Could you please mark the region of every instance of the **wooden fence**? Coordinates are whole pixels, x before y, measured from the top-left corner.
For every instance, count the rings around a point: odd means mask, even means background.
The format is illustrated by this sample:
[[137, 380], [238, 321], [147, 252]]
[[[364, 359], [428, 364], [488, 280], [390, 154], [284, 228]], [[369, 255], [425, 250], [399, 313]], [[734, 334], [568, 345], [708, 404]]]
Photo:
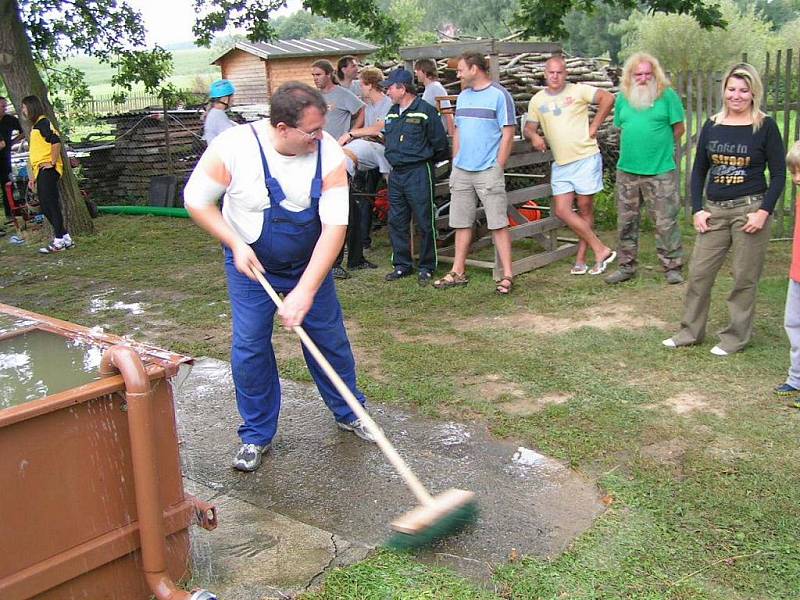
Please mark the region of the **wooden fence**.
[[133, 93], [128, 95], [125, 101], [121, 103], [115, 102], [112, 94], [104, 95], [97, 95], [86, 101], [86, 110], [92, 114], [99, 115], [116, 114], [140, 110], [152, 107], [161, 107], [163, 101], [155, 94]]
[[[698, 134], [707, 118], [719, 111], [722, 103], [721, 92], [722, 72], [688, 72], [673, 74], [673, 85], [683, 100], [686, 111], [686, 133], [678, 152], [678, 179], [687, 214], [690, 209], [690, 175], [694, 159]], [[800, 50], [789, 49], [772, 54], [767, 53], [764, 67], [760, 71], [765, 90], [763, 109], [774, 118], [782, 132], [785, 147], [789, 147], [800, 138]], [[783, 198], [777, 202], [774, 212], [774, 236], [781, 237], [791, 234], [790, 224], [793, 219], [793, 210], [797, 187], [787, 175], [787, 183]], [[748, 60], [745, 54], [743, 61]]]

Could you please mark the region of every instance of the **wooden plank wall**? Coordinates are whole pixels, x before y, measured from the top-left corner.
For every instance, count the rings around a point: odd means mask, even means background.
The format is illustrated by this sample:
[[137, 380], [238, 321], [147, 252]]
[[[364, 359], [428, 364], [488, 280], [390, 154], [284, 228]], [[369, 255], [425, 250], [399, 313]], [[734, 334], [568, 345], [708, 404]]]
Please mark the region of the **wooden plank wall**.
[[261, 58], [239, 49], [235, 49], [224, 57], [221, 66], [222, 77], [231, 81], [236, 89], [236, 96], [235, 100], [237, 104], [259, 104], [268, 102], [268, 89], [267, 70], [264, 62]]
[[[271, 59], [267, 61], [267, 67], [268, 79], [270, 84], [269, 95], [271, 95], [279, 86], [288, 81], [298, 81], [314, 86], [313, 79], [311, 73], [312, 64], [317, 60], [324, 59], [330, 61], [335, 68], [340, 55], [323, 57], [318, 56], [308, 57], [301, 57], [281, 59]], [[362, 55], [354, 54], [359, 61], [363, 61], [366, 55]]]

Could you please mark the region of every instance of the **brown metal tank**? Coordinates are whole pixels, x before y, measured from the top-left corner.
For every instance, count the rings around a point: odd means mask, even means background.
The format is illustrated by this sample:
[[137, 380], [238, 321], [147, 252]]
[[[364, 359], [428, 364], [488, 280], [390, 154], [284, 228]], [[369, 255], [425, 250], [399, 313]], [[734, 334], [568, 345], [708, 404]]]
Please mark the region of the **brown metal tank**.
[[[172, 583], [187, 577], [189, 565], [189, 526], [199, 518], [206, 528], [214, 527], [216, 516], [213, 508], [184, 493], [170, 378], [192, 359], [1, 304], [0, 314], [6, 327], [0, 327], [0, 344], [26, 334], [51, 334], [54, 346], [65, 339], [104, 350], [119, 345], [139, 364], [144, 393], [133, 394], [115, 368], [100, 379], [19, 404], [0, 409], [0, 599], [9, 600], [28, 598], [60, 600], [67, 598], [145, 600], [154, 596], [166, 598], [214, 597], [176, 591]], [[136, 446], [131, 442], [137, 435], [151, 462], [150, 475], [134, 471]], [[148, 532], [139, 517], [144, 489], [154, 491], [155, 499]], [[134, 396], [139, 399], [140, 420], [151, 430], [142, 433], [129, 413]], [[143, 553], [142, 543], [149, 535], [151, 548]]]

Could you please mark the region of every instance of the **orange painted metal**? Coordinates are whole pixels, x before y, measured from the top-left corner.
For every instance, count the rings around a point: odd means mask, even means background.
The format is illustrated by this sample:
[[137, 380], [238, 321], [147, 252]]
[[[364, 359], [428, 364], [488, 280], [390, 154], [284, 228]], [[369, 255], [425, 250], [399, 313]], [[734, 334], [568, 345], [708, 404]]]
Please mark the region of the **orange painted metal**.
[[0, 411], [0, 563], [0, 597], [5, 600], [81, 598], [127, 600], [147, 600], [153, 596], [178, 600], [191, 597], [173, 584], [188, 574], [189, 546], [188, 526], [202, 516], [210, 528], [217, 524], [214, 509], [183, 492], [172, 389], [168, 381], [189, 358], [40, 315], [0, 304], [0, 312], [26, 320], [27, 325], [114, 349], [105, 352], [105, 379]]

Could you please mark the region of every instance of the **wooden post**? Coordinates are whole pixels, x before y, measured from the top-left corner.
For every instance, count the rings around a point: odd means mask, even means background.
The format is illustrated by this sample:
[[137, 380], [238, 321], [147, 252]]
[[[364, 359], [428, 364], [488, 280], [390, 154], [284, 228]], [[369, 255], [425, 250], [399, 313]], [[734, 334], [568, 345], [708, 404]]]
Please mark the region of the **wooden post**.
[[163, 114], [165, 133], [165, 149], [167, 161], [167, 172], [169, 175], [173, 175], [173, 168], [171, 151], [169, 118], [167, 101], [165, 97], [162, 104], [163, 108]]
[[[785, 76], [784, 83], [782, 87], [783, 95], [783, 133], [784, 147], [788, 149], [792, 142], [790, 134], [790, 107], [792, 80], [792, 65], [793, 49], [786, 49], [786, 55]], [[783, 237], [785, 229], [784, 211], [786, 186], [783, 192], [776, 204], [774, 213], [777, 224], [777, 237]], [[776, 100], [776, 109], [779, 103]]]

